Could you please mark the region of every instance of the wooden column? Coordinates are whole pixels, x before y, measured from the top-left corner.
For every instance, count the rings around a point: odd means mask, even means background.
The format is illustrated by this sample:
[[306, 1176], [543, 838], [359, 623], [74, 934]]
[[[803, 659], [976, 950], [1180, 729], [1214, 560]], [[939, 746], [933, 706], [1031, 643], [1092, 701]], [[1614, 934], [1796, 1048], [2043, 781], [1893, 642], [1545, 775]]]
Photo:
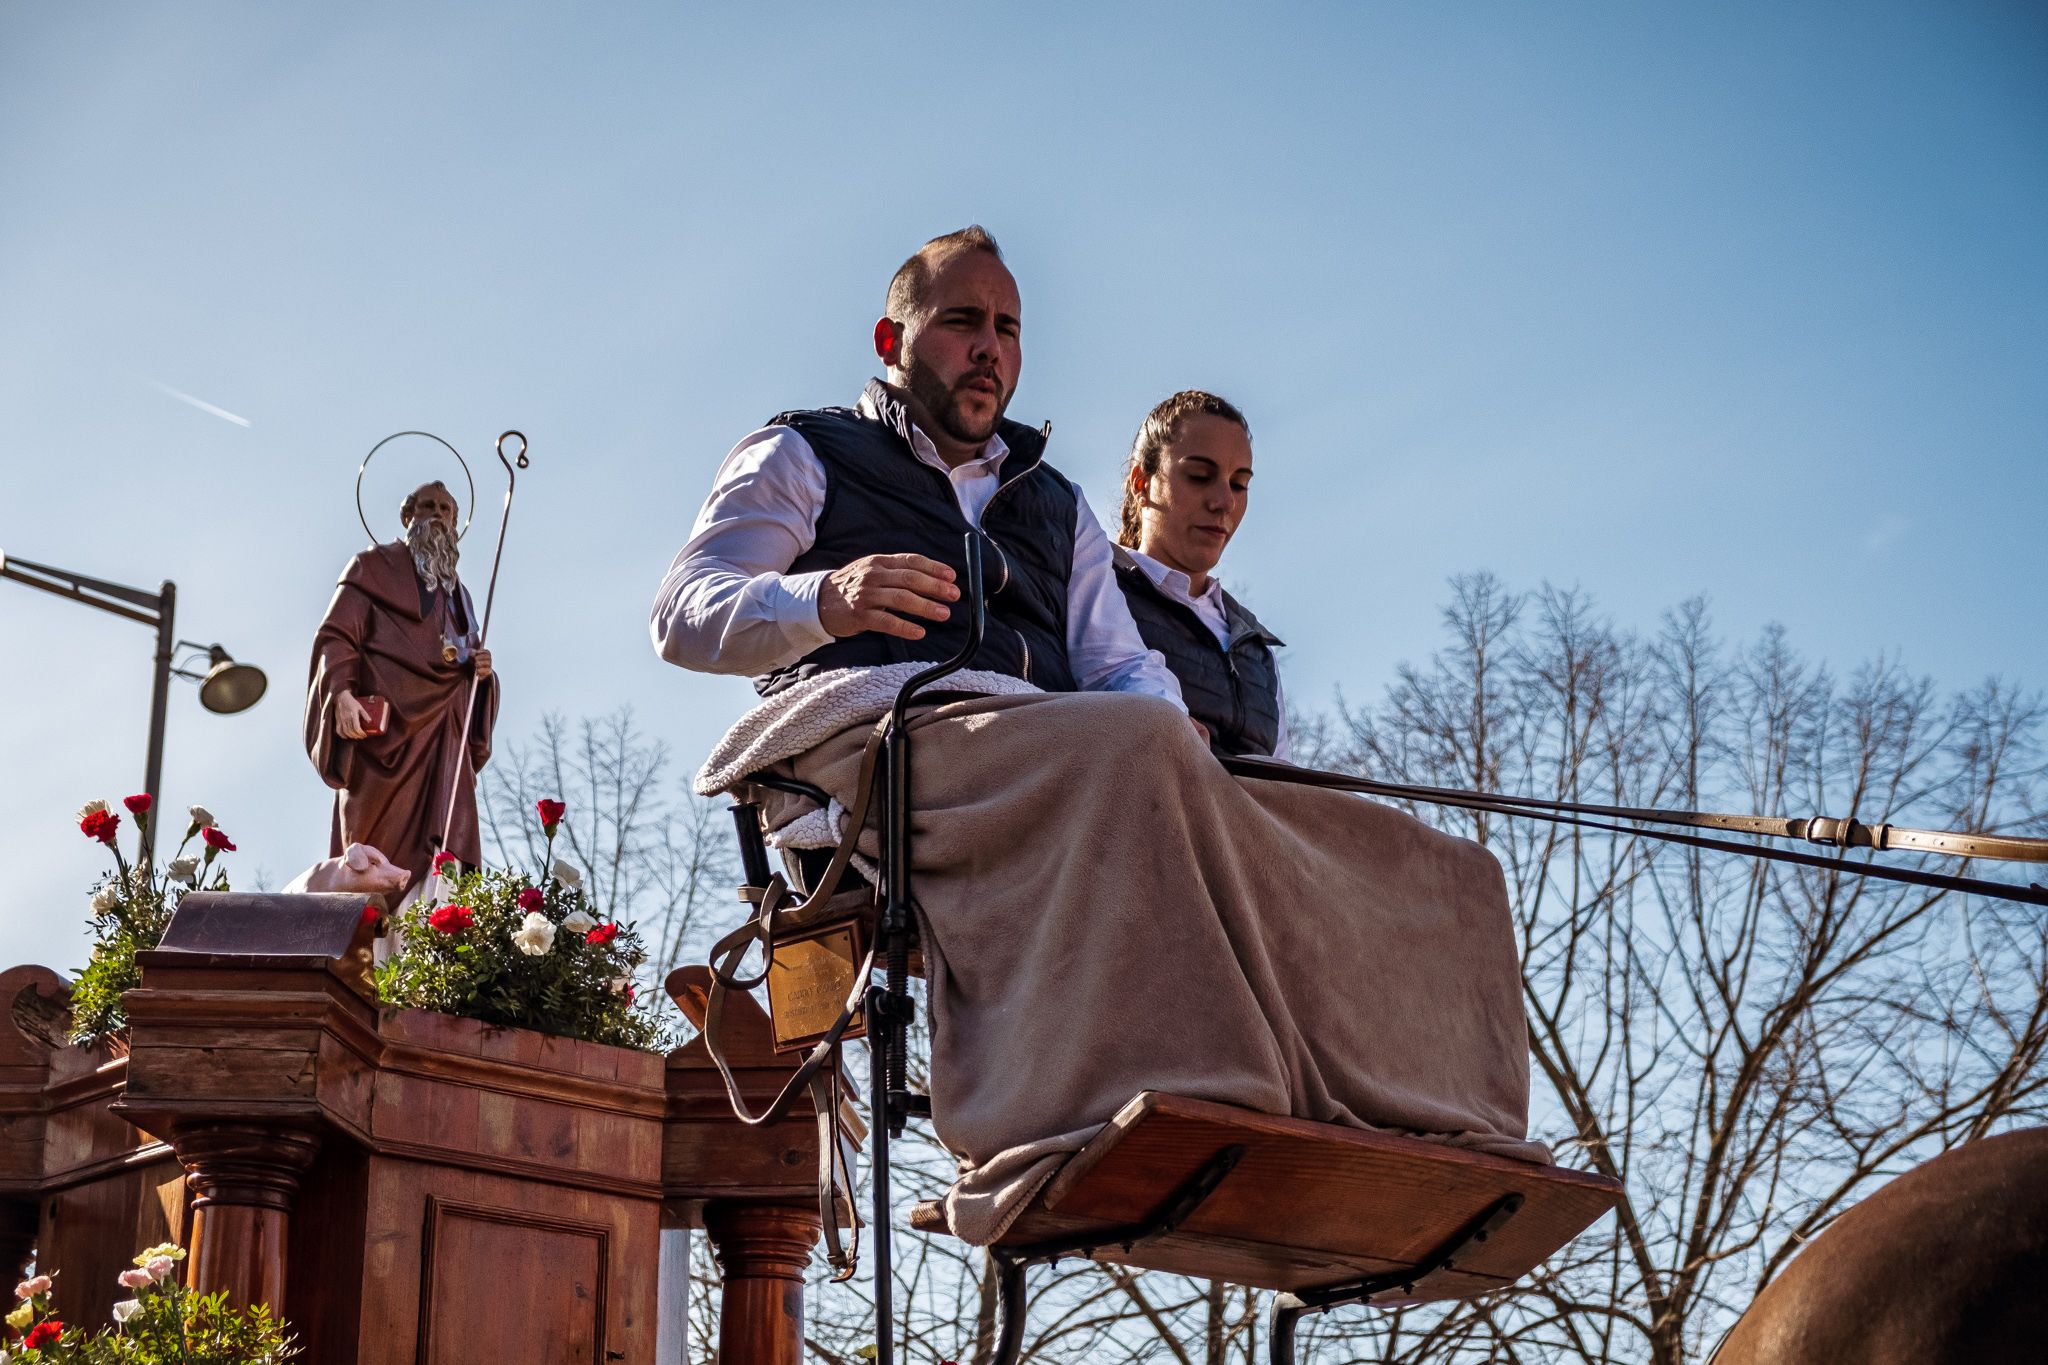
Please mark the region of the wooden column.
[[[780, 1120], [757, 1128], [735, 1120], [723, 1082], [700, 1037], [671, 1053], [667, 1061], [668, 1113], [664, 1142], [664, 1185], [670, 1226], [703, 1225], [722, 1271], [719, 1360], [750, 1365], [797, 1365], [803, 1357], [803, 1278], [820, 1226], [816, 1187], [819, 1165], [818, 1132], [808, 1095], [800, 1095]], [[797, 1057], [775, 1053], [770, 1019], [750, 995], [736, 993], [727, 997], [722, 1029], [725, 1055], [743, 1099], [757, 1110], [778, 1093], [797, 1064]], [[685, 967], [672, 972], [665, 987], [687, 1019], [703, 1028], [712, 974], [704, 967]]]
[[286, 1264], [290, 1213], [302, 1177], [319, 1149], [316, 1134], [234, 1121], [183, 1121], [174, 1126], [171, 1139], [194, 1195], [187, 1284], [205, 1294], [224, 1289], [238, 1305], [266, 1305], [281, 1313], [285, 1304]]
[[816, 1207], [734, 1202], [709, 1204], [704, 1213], [706, 1229], [721, 1270], [723, 1284], [719, 1328], [719, 1359], [753, 1365], [799, 1365], [803, 1355], [803, 1277], [821, 1228]]

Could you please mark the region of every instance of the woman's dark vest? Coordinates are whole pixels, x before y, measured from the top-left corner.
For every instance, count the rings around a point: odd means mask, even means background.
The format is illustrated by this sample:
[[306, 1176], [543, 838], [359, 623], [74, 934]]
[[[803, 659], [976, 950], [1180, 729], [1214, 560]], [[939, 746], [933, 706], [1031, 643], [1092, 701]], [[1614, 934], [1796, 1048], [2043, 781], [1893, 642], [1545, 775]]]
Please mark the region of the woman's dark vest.
[[1145, 644], [1161, 653], [1180, 684], [1190, 714], [1209, 729], [1212, 747], [1218, 754], [1271, 756], [1280, 737], [1279, 671], [1271, 648], [1283, 644], [1225, 590], [1222, 595], [1230, 641], [1227, 650], [1193, 609], [1165, 594], [1137, 564], [1120, 555], [1116, 576]]
[[[966, 582], [964, 539], [971, 531], [945, 474], [916, 458], [909, 441], [910, 423], [901, 403], [877, 382], [868, 391], [882, 421], [845, 407], [783, 413], [768, 425], [789, 426], [804, 437], [824, 468], [827, 487], [812, 546], [793, 562], [788, 573], [831, 570], [868, 555], [914, 553], [951, 565], [963, 590]], [[1077, 690], [1067, 655], [1068, 582], [1073, 562], [1078, 497], [1069, 481], [1043, 462], [1044, 434], [1007, 420], [997, 429], [1009, 452], [999, 468], [1000, 484], [982, 514], [986, 618], [984, 641], [968, 666], [1008, 674], [1053, 692]], [[827, 670], [948, 659], [966, 642], [965, 603], [955, 603], [949, 621], [922, 621], [924, 638], [909, 640], [872, 631], [830, 641], [794, 663], [753, 679], [763, 696]]]

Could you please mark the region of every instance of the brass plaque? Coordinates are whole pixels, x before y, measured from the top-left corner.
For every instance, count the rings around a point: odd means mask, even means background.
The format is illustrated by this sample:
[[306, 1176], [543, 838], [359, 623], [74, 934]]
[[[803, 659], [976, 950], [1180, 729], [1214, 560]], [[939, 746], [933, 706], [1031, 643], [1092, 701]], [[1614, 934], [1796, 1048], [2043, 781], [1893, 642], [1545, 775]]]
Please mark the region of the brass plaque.
[[[777, 1051], [791, 1051], [806, 1048], [820, 1039], [838, 1018], [853, 987], [863, 953], [857, 922], [845, 921], [775, 945], [766, 984]], [[843, 1036], [852, 1038], [864, 1035], [864, 1022], [858, 1014]]]

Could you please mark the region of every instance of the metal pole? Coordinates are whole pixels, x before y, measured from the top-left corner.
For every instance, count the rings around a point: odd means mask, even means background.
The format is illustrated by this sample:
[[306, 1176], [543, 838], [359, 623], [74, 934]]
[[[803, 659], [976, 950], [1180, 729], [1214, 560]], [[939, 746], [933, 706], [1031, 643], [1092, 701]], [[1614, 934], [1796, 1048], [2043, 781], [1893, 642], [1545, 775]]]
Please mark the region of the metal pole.
[[[508, 481], [487, 592], [486, 606], [478, 632], [478, 649], [486, 648], [505, 536], [516, 483], [516, 470], [513, 462], [506, 459], [505, 442], [515, 435], [521, 442], [516, 461], [517, 470], [529, 467], [526, 437], [515, 429], [501, 434], [496, 447], [497, 456], [506, 471]], [[475, 779], [470, 760], [470, 734], [480, 682], [472, 671], [458, 748], [458, 760], [445, 805], [443, 827], [437, 847], [446, 851], [451, 836], [457, 796], [464, 778]], [[459, 584], [450, 589], [451, 593], [461, 591]]]
[[151, 866], [156, 832], [161, 819], [162, 794], [160, 790], [168, 694], [175, 639], [174, 625], [176, 584], [166, 579], [161, 585], [157, 602], [157, 639], [144, 790], [155, 802], [147, 816], [138, 821], [141, 826], [140, 866]]
[[867, 999], [870, 1023], [871, 1117], [873, 1121], [874, 1158], [871, 1179], [874, 1283], [873, 1292], [876, 1316], [876, 1351], [873, 1365], [894, 1365], [892, 1218], [889, 1087], [885, 1057], [893, 1041], [886, 1014], [888, 1002], [885, 989], [870, 988]]

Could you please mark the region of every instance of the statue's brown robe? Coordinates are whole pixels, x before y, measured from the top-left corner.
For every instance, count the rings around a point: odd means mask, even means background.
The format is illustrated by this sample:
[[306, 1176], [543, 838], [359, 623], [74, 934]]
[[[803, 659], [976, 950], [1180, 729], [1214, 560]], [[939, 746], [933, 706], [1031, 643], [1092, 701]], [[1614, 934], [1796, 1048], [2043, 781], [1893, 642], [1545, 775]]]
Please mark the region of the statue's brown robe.
[[[476, 865], [481, 857], [474, 775], [487, 763], [499, 697], [495, 674], [479, 686], [468, 746], [468, 768], [455, 780], [462, 757], [459, 741], [473, 673], [472, 664], [444, 661], [445, 597], [436, 592], [423, 607], [421, 583], [408, 546], [394, 541], [360, 552], [346, 566], [314, 640], [304, 721], [306, 750], [325, 782], [336, 791], [329, 855], [340, 855], [350, 842], [372, 845], [411, 874], [408, 891], [425, 879], [440, 837], [452, 784], [456, 811], [447, 847], [466, 865]], [[345, 740], [334, 730], [335, 698], [345, 688], [357, 698], [380, 696], [391, 704], [386, 733], [358, 740]], [[474, 646], [477, 620], [466, 587], [461, 592], [461, 618]]]

